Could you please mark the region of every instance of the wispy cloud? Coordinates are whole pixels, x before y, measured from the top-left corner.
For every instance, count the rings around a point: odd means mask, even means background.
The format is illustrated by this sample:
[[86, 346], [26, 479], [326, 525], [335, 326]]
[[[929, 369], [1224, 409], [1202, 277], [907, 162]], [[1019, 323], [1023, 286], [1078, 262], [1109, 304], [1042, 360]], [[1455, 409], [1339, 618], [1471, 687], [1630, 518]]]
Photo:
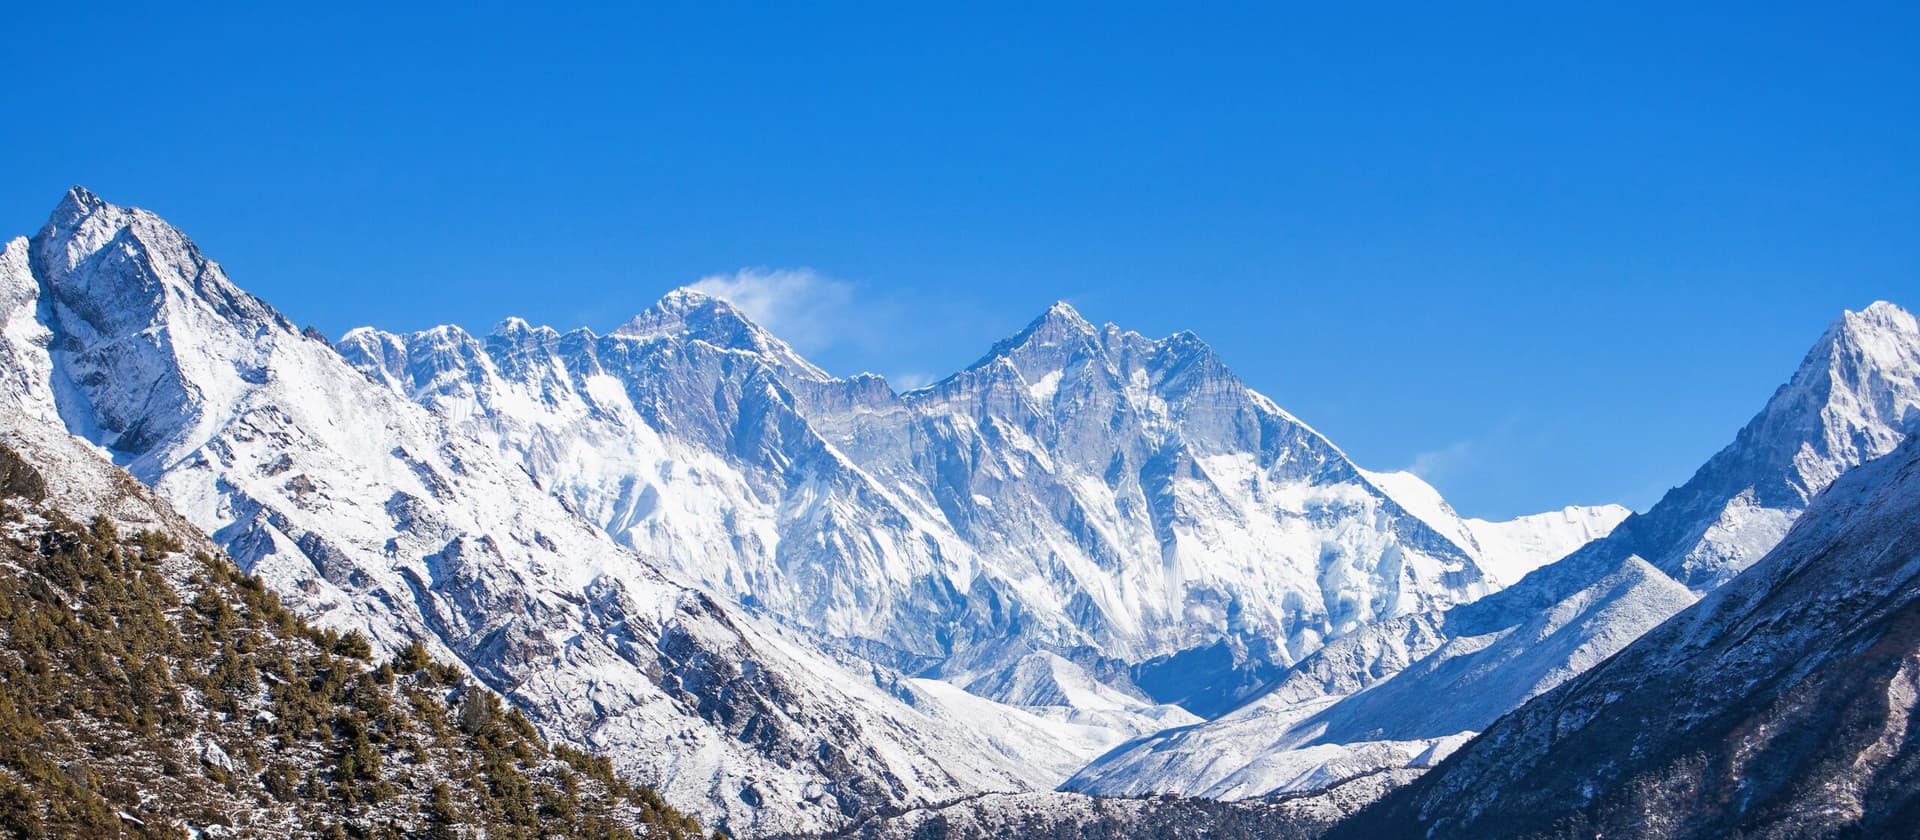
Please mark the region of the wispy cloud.
[[927, 385], [945, 375], [939, 372], [972, 360], [979, 351], [1007, 333], [997, 331], [1021, 323], [1017, 318], [1009, 321], [981, 308], [978, 303], [945, 287], [933, 292], [898, 287], [876, 288], [863, 281], [849, 281], [806, 268], [746, 268], [730, 273], [705, 276], [687, 287], [726, 300], [832, 374], [849, 375], [865, 371], [883, 374], [892, 388], [900, 392]]
[[728, 275], [711, 275], [689, 285], [691, 289], [727, 300], [745, 312], [749, 317], [803, 352], [817, 352], [847, 338], [848, 324], [856, 322], [854, 286], [850, 283], [831, 278], [806, 268], [784, 269], [747, 268]]
[[904, 371], [886, 375], [886, 379], [892, 387], [899, 391], [904, 391], [916, 389], [932, 383], [934, 379], [933, 375], [919, 371]]
[[1438, 449], [1421, 452], [1416, 455], [1405, 469], [1430, 482], [1457, 472], [1472, 463], [1475, 453], [1472, 440], [1460, 440]]

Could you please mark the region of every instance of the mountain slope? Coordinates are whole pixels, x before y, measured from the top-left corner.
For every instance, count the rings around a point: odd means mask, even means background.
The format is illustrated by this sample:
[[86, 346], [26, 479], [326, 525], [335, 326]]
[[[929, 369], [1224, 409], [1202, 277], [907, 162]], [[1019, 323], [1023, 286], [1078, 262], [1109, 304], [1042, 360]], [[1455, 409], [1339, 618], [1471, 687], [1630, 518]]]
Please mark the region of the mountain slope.
[[1611, 505], [1571, 506], [1560, 510], [1520, 516], [1504, 522], [1470, 518], [1466, 521], [1476, 543], [1480, 546], [1483, 565], [1504, 585], [1511, 585], [1535, 569], [1553, 562], [1591, 542], [1605, 537], [1632, 513], [1627, 507]]
[[[365, 638], [319, 631], [295, 619], [261, 583], [193, 545], [207, 545], [203, 534], [144, 530], [124, 537], [109, 513], [138, 512], [140, 521], [182, 525], [124, 474], [105, 465], [76, 475], [62, 456], [0, 447], [0, 777], [0, 826], [11, 836], [319, 835], [344, 828], [362, 836], [452, 836], [456, 824], [502, 836], [701, 837], [699, 826], [579, 752], [548, 749], [519, 714], [503, 714], [495, 697], [413, 647], [393, 662], [370, 666]], [[99, 482], [80, 495], [69, 485], [76, 479]], [[84, 528], [68, 514], [94, 517]], [[83, 499], [112, 499], [97, 508]], [[31, 461], [53, 465], [49, 475]]]
[[1912, 444], [1842, 477], [1818, 499], [1777, 548], [1747, 571], [1599, 666], [1509, 714], [1429, 775], [1342, 826], [1337, 836], [1583, 836], [1628, 834], [1651, 837], [1876, 835], [1909, 831], [1920, 816], [1920, 744], [1914, 740], [1920, 680], [1920, 444]]
[[[1822, 335], [1795, 374], [1726, 448], [1645, 514], [1630, 516], [1605, 537], [1476, 602], [1367, 627], [1312, 654], [1247, 704], [1195, 729], [1165, 733], [1103, 757], [1069, 780], [1068, 789], [1109, 794], [1164, 792], [1248, 795], [1299, 778], [1298, 765], [1307, 759], [1348, 767], [1392, 761], [1379, 743], [1441, 743], [1481, 729], [1506, 712], [1607, 657], [1684, 607], [1696, 597], [1685, 581], [1711, 587], [1753, 561], [1773, 545], [1810, 499], [1834, 477], [1897, 444], [1920, 418], [1920, 324], [1892, 304], [1877, 303], [1858, 313], [1845, 313]], [[1262, 772], [1263, 765], [1285, 768], [1286, 773]]]
[[1011, 837], [1051, 840], [1307, 840], [1320, 837], [1335, 823], [1412, 777], [1409, 770], [1357, 779], [1310, 796], [1226, 802], [1172, 797], [1109, 799], [1066, 793], [993, 794], [862, 822], [825, 837], [852, 840], [988, 840]]

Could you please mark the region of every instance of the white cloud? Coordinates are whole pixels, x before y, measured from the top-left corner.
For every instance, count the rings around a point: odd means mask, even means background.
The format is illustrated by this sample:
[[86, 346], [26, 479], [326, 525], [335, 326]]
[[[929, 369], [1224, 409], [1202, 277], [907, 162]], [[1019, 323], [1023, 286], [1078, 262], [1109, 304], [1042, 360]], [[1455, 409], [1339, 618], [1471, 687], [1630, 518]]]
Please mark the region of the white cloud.
[[957, 297], [947, 288], [934, 295], [903, 288], [876, 289], [866, 283], [843, 280], [806, 268], [745, 268], [732, 273], [705, 276], [686, 288], [727, 300], [760, 325], [827, 371], [840, 375], [864, 372], [883, 373], [895, 391], [911, 390], [938, 380], [950, 364], [972, 361], [965, 348], [990, 345], [1004, 325], [965, 296]]
[[726, 300], [741, 309], [750, 318], [803, 352], [817, 351], [845, 339], [853, 318], [854, 290], [852, 284], [830, 278], [806, 268], [786, 269], [749, 268], [727, 275], [711, 275], [689, 285], [691, 289]]
[[1422, 452], [1415, 455], [1406, 470], [1430, 482], [1456, 471], [1470, 463], [1474, 456], [1472, 440], [1461, 440], [1439, 449]]
[[905, 371], [886, 376], [889, 385], [897, 391], [902, 392], [919, 388], [932, 383], [935, 378], [930, 374], [919, 371]]

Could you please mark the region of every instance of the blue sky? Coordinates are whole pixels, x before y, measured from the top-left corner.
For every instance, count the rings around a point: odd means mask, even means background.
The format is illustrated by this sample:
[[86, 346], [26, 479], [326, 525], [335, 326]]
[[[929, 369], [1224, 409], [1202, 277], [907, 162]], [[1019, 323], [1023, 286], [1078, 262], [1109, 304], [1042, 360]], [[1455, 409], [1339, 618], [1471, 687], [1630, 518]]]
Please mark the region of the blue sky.
[[0, 67], [12, 93], [1, 139], [0, 231], [31, 233], [71, 183], [162, 213], [196, 238], [241, 284], [330, 335], [363, 323], [404, 330], [450, 321], [481, 330], [508, 314], [565, 327], [611, 328], [674, 286], [721, 277], [828, 370], [926, 378], [959, 368], [1060, 298], [1089, 316], [1156, 335], [1195, 329], [1245, 378], [1374, 468], [1418, 467], [1467, 515], [1502, 516], [1573, 503], [1620, 501], [1643, 508], [1732, 437], [1839, 311], [1882, 298], [1920, 307], [1920, 30], [1915, 4], [1635, 4], [1373, 4], [1349, 8], [1057, 6], [1051, 11], [798, 5], [564, 11], [465, 5], [197, 12], [93, 4], [32, 4], [10, 10]]

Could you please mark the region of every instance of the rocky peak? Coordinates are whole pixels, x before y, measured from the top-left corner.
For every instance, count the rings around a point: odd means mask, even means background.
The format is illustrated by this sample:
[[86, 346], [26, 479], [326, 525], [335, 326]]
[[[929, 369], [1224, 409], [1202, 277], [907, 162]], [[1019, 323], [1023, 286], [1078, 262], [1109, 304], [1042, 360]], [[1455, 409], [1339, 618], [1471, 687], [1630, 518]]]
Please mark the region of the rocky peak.
[[1830, 426], [1839, 426], [1854, 439], [1834, 442], [1871, 458], [1891, 450], [1901, 439], [1894, 432], [1911, 433], [1920, 407], [1920, 327], [1913, 315], [1892, 304], [1881, 300], [1858, 312], [1847, 312], [1833, 324], [1824, 340], [1826, 363], [1823, 373], [1832, 383], [1827, 390], [1824, 412]]
[[1041, 329], [1080, 334], [1089, 334], [1095, 332], [1093, 325], [1082, 317], [1076, 309], [1063, 299], [1050, 305], [1048, 309], [1033, 321], [1028, 327], [1029, 331]]
[[1062, 370], [1074, 360], [1099, 349], [1099, 331], [1066, 302], [1058, 301], [1014, 335], [995, 344], [985, 355], [968, 367], [968, 371], [985, 370], [1002, 361], [1031, 381], [1037, 381], [1048, 373]]
[[760, 350], [764, 341], [770, 337], [728, 301], [688, 288], [680, 288], [669, 292], [654, 304], [614, 331], [613, 335], [641, 338], [664, 336], [696, 338], [724, 347]]
[[1841, 473], [1893, 450], [1920, 423], [1920, 331], [1912, 315], [1889, 303], [1882, 302], [1838, 317], [1809, 351], [1798, 369], [1726, 448], [1715, 455], [1684, 485], [1669, 492], [1648, 515], [1631, 518], [1613, 537], [1697, 592], [1715, 588], [1777, 543], [1794, 518]]
[[521, 318], [514, 316], [501, 321], [489, 332], [489, 338], [515, 345], [525, 345], [530, 343], [549, 344], [559, 341], [560, 333], [553, 328], [545, 325], [535, 326]]
[[131, 335], [156, 324], [172, 322], [193, 309], [249, 332], [268, 327], [294, 333], [294, 325], [271, 307], [230, 283], [218, 264], [206, 258], [185, 234], [148, 211], [111, 205], [83, 187], [71, 188], [32, 241], [31, 261], [34, 274], [49, 287], [53, 299], [79, 320], [63, 318], [63, 326], [112, 337]]
[[70, 229], [77, 227], [80, 222], [95, 213], [112, 209], [112, 206], [82, 185], [75, 185], [69, 189], [55, 209], [48, 224]]

